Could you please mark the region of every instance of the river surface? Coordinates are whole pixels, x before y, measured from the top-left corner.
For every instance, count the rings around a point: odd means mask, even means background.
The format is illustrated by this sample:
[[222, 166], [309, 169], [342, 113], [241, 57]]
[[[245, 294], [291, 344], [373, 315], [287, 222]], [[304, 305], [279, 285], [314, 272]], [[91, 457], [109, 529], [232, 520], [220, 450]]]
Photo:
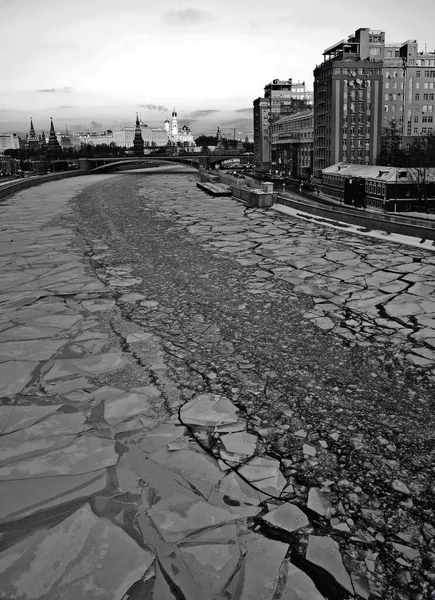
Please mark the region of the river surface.
[[[248, 421], [248, 430], [259, 437], [261, 450], [281, 460], [282, 470], [294, 491], [295, 501], [304, 504], [308, 488], [315, 486], [328, 490], [334, 506], [330, 532], [343, 516], [348, 524], [334, 532], [342, 537], [347, 562], [378, 560], [369, 586], [375, 598], [417, 598], [421, 590], [427, 590], [427, 573], [434, 567], [434, 462], [435, 254], [431, 250], [397, 244], [385, 239], [372, 239], [270, 211], [252, 210], [230, 198], [211, 198], [195, 187], [196, 177], [188, 174], [142, 175], [126, 174], [85, 189], [76, 204], [79, 227], [96, 275], [104, 279], [107, 268], [131, 267], [133, 276], [143, 279], [138, 289], [152, 305], [125, 308], [123, 316], [161, 338], [173, 385], [166, 388], [165, 403], [170, 411], [200, 391], [221, 394], [231, 399]], [[401, 540], [418, 549], [418, 560], [407, 562], [390, 544]]]

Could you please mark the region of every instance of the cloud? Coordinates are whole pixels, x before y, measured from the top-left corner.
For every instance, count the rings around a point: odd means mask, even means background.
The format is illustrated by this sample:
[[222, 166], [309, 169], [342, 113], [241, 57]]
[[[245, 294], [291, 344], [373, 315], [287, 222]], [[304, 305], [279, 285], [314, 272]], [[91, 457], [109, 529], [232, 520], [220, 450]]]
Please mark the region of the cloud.
[[73, 89], [72, 87], [64, 86], [66, 87], [58, 88], [54, 88], [38, 89], [37, 92], [42, 93], [72, 93]]
[[252, 107], [246, 107], [248, 108], [243, 108], [235, 110], [236, 113], [252, 113], [253, 109]]
[[91, 127], [92, 127], [96, 129], [102, 128], [102, 124], [97, 122], [94, 120], [90, 122]]
[[61, 105], [54, 108], [63, 109], [71, 109], [75, 107], [72, 105]]
[[171, 11], [164, 13], [163, 17], [163, 21], [172, 25], [191, 25], [199, 22], [203, 22], [211, 20], [214, 16], [210, 13], [196, 8], [185, 8], [187, 9]]
[[161, 105], [149, 104], [139, 104], [139, 108], [146, 109], [150, 111], [163, 113], [164, 112], [168, 112], [169, 109], [165, 106]]
[[204, 109], [202, 110], [198, 110], [191, 112], [189, 116], [194, 119], [198, 117], [202, 118], [216, 114], [220, 112], [220, 110], [214, 109]]

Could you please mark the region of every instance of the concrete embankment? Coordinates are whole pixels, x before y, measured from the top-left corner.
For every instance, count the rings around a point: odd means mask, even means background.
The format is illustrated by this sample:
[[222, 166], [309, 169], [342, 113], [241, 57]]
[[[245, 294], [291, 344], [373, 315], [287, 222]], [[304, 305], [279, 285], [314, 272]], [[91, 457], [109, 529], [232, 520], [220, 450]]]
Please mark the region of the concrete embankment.
[[[370, 212], [366, 210], [353, 208], [330, 204], [323, 204], [315, 197], [307, 194], [287, 193], [278, 192], [277, 203], [290, 207], [296, 210], [322, 218], [352, 224], [372, 230], [380, 230], [390, 233], [411, 236], [424, 239], [435, 240], [435, 221], [400, 215]], [[230, 175], [221, 173], [208, 176], [228, 185], [238, 185], [240, 180]], [[244, 187], [260, 187], [259, 183], [249, 178], [244, 178]], [[201, 174], [201, 179], [207, 174]]]
[[427, 239], [435, 240], [435, 222], [421, 219], [382, 213], [371, 213], [367, 211], [336, 206], [319, 204], [316, 200], [306, 197], [297, 197], [293, 194], [278, 194], [278, 203], [306, 213], [327, 219], [336, 220], [364, 227], [371, 230], [382, 230], [387, 232]]

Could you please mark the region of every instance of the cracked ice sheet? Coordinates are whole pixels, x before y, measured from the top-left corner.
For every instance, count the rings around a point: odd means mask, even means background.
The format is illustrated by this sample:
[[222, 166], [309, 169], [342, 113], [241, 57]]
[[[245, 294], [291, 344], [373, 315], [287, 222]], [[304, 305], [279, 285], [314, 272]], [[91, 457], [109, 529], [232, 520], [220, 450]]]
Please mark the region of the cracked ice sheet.
[[91, 472], [117, 464], [118, 456], [114, 449], [115, 441], [84, 434], [67, 446], [60, 449], [24, 459], [0, 467], [0, 478], [7, 480], [58, 475], [71, 475]]
[[205, 598], [216, 598], [221, 594], [241, 560], [242, 556], [239, 544], [226, 544], [218, 543], [216, 544], [204, 542], [198, 545], [191, 543], [180, 545], [180, 552], [199, 589], [200, 597]]
[[212, 528], [225, 523], [230, 523], [235, 520], [235, 516], [230, 512], [222, 508], [211, 505], [203, 500], [190, 497], [183, 494], [175, 493], [168, 497], [164, 497], [158, 500], [147, 512], [163, 539], [168, 542], [179, 542], [196, 531]]
[[39, 531], [0, 554], [0, 570], [2, 574], [2, 591], [6, 598], [21, 600], [51, 600], [56, 597], [65, 600], [120, 600], [132, 585], [141, 579], [154, 560], [154, 553], [143, 549], [120, 528], [103, 519], [96, 517], [87, 504], [58, 525], [49, 530]]
[[237, 470], [241, 477], [247, 480], [258, 490], [275, 497], [279, 496], [286, 485], [286, 481], [279, 468], [279, 462], [271, 458], [265, 457], [255, 457]]
[[118, 397], [105, 400], [104, 413], [104, 419], [111, 425], [115, 425], [128, 418], [142, 414], [146, 414], [150, 408], [150, 401], [160, 397], [159, 391], [153, 386], [145, 386], [150, 389], [145, 394], [131, 393], [124, 392]]
[[219, 426], [233, 424], [238, 422], [237, 409], [227, 398], [213, 395], [214, 394], [202, 394], [195, 397], [182, 406], [180, 413], [180, 417], [182, 422], [189, 425], [210, 426]]
[[12, 361], [8, 362], [0, 363], [0, 380], [1, 384], [0, 393], [0, 397], [12, 396], [17, 393], [21, 392], [28, 384], [32, 379], [34, 371], [40, 363], [33, 361]]
[[348, 573], [344, 567], [338, 543], [330, 537], [323, 537], [311, 535], [309, 539], [306, 559], [322, 568], [330, 574], [344, 589], [353, 594], [353, 587]]
[[62, 406], [60, 405], [46, 405], [42, 406], [36, 405], [4, 405], [0, 407], [0, 434], [5, 434], [29, 427], [56, 411]]
[[48, 382], [67, 377], [73, 374], [99, 375], [122, 368], [126, 363], [128, 359], [124, 356], [113, 352], [76, 359], [56, 359], [50, 370], [43, 375], [43, 379]]
[[0, 436], [0, 464], [5, 464], [22, 458], [26, 455], [33, 456], [49, 451], [56, 448], [64, 447], [73, 441], [71, 435], [79, 433], [90, 427], [84, 425], [86, 418], [82, 413], [74, 413], [64, 414], [58, 413], [30, 427], [6, 435]]
[[315, 586], [312, 580], [301, 570], [291, 563], [289, 562], [287, 567], [286, 580], [285, 586], [280, 597], [280, 600], [325, 600]]
[[250, 533], [240, 539], [246, 551], [241, 568], [228, 586], [229, 597], [239, 600], [272, 600], [275, 594], [278, 582], [281, 565], [289, 548], [287, 544], [265, 538], [256, 534]]
[[82, 498], [88, 498], [103, 491], [107, 484], [105, 469], [101, 471], [70, 476], [40, 477], [0, 482], [0, 520], [9, 521], [31, 515], [40, 511], [46, 511]]

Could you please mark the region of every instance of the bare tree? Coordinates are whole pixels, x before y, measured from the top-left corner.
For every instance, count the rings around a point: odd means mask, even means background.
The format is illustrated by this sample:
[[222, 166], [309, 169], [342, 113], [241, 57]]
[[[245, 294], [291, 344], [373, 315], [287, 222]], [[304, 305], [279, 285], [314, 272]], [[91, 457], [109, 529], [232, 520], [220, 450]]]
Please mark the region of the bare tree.
[[398, 122], [394, 120], [389, 122], [388, 126], [383, 129], [381, 141], [381, 150], [377, 161], [379, 165], [386, 166], [403, 166], [405, 154], [402, 148], [402, 133]]
[[407, 153], [405, 163], [407, 168], [408, 176], [414, 187], [418, 200], [425, 205], [426, 210], [428, 213], [428, 199], [429, 195], [435, 196], [435, 135], [429, 134], [414, 139]]

